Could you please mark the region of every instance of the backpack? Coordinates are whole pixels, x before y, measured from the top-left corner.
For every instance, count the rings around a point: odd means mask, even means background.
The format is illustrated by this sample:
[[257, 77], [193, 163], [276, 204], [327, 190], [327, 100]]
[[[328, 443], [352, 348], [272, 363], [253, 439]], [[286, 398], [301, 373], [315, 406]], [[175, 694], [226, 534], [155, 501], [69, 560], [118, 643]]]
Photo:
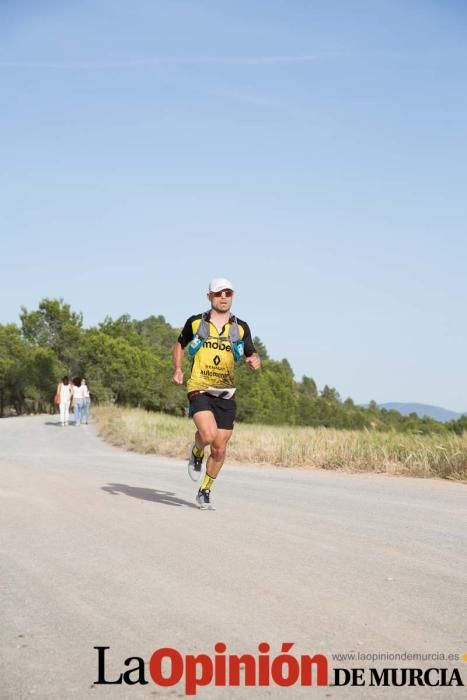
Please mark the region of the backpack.
[[[188, 346], [188, 352], [191, 358], [194, 356], [210, 336], [210, 324], [207, 320], [208, 311], [202, 314], [202, 318], [196, 334]], [[228, 337], [230, 343], [233, 351], [235, 361], [241, 360], [244, 355], [244, 343], [241, 338], [237, 318], [233, 317], [233, 322], [230, 327]]]

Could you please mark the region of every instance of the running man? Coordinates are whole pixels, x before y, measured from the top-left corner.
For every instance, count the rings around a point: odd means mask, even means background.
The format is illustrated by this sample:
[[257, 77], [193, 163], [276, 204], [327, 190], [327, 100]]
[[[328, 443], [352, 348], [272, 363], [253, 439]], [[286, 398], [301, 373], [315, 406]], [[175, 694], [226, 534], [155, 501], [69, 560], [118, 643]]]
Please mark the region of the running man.
[[173, 349], [172, 355], [174, 371], [172, 382], [179, 385], [183, 384], [182, 361], [186, 347], [192, 360], [191, 375], [187, 383], [189, 410], [197, 429], [188, 464], [188, 473], [194, 481], [200, 480], [205, 446], [210, 445], [210, 453], [206, 466], [206, 472], [195, 500], [201, 509], [215, 509], [211, 501], [211, 490], [225, 460], [226, 447], [233, 431], [236, 409], [234, 379], [234, 365], [244, 357], [252, 370], [259, 370], [261, 363], [260, 358], [254, 347], [248, 324], [232, 315], [230, 311], [234, 296], [234, 288], [227, 279], [218, 278], [211, 281], [207, 296], [212, 307], [208, 312], [192, 316], [187, 320]]

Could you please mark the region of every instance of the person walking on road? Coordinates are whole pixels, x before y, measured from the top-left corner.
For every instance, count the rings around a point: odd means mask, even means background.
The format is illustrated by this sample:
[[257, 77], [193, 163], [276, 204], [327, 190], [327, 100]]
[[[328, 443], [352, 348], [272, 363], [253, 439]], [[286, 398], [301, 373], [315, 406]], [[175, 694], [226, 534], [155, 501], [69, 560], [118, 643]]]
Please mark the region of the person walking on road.
[[226, 446], [232, 435], [236, 411], [234, 377], [234, 365], [244, 357], [251, 370], [258, 370], [262, 364], [254, 346], [249, 325], [230, 313], [234, 297], [233, 283], [223, 277], [211, 280], [207, 296], [211, 305], [210, 310], [190, 317], [186, 322], [172, 350], [173, 370], [172, 383], [179, 385], [183, 384], [182, 360], [186, 348], [192, 360], [191, 375], [187, 383], [189, 414], [193, 419], [197, 429], [188, 462], [188, 473], [195, 482], [201, 478], [205, 447], [210, 445], [210, 454], [207, 460], [206, 471], [196, 497], [199, 508], [214, 510], [211, 498], [211, 490], [225, 460]]
[[91, 402], [89, 389], [86, 378], [81, 378], [81, 386], [83, 394], [82, 419], [82, 424], [87, 425], [89, 421], [90, 413], [90, 406]]
[[78, 428], [81, 424], [82, 415], [83, 407], [83, 398], [84, 392], [81, 383], [81, 378], [76, 376], [73, 380], [73, 403], [75, 422], [75, 424]]
[[56, 394], [59, 399], [60, 423], [62, 427], [68, 425], [69, 421], [69, 413], [72, 394], [72, 388], [68, 376], [64, 376], [57, 387]]

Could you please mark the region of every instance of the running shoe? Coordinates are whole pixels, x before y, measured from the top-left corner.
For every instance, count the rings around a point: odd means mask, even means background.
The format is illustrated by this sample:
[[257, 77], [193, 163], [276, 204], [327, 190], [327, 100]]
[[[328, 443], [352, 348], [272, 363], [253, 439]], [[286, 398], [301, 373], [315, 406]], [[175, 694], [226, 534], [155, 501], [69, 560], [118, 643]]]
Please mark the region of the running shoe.
[[214, 510], [216, 509], [211, 500], [211, 493], [209, 489], [202, 490], [200, 489], [196, 497], [196, 501], [198, 504], [200, 509], [205, 509]]
[[200, 477], [201, 477], [204, 454], [200, 457], [196, 457], [194, 453], [195, 444], [193, 443], [190, 453], [188, 461], [188, 473], [190, 477], [193, 481], [199, 481]]

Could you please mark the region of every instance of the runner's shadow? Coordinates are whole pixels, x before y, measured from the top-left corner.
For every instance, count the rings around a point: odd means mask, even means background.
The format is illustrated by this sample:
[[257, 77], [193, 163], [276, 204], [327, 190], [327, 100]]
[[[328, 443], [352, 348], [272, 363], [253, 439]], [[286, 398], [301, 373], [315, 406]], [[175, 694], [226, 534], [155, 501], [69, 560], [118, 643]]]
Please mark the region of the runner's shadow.
[[58, 422], [46, 421], [45, 424], [46, 426], [61, 427], [61, 425], [59, 421]]
[[135, 487], [123, 484], [110, 483], [106, 486], [100, 488], [111, 495], [116, 495], [123, 494], [141, 500], [145, 500], [173, 506], [187, 506], [193, 508], [199, 508], [195, 504], [175, 496], [174, 492], [163, 491], [155, 489], [150, 489], [139, 487]]

